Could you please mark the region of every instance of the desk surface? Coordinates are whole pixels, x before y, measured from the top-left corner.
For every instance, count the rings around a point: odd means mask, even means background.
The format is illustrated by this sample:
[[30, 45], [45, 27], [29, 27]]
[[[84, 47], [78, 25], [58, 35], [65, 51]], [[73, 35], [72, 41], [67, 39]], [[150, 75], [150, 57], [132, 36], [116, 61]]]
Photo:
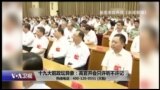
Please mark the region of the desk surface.
[[131, 52], [131, 53], [134, 59], [135, 58], [136, 60], [140, 60], [140, 53], [135, 53]]
[[108, 47], [101, 46], [95, 45], [88, 45], [89, 49], [101, 52], [106, 52], [108, 49]]
[[[84, 86], [82, 87], [85, 88], [102, 88], [100, 89], [105, 88], [123, 88], [127, 89], [127, 87], [120, 85], [110, 81], [76, 81]], [[59, 64], [53, 61], [47, 59], [43, 59], [44, 68], [47, 70], [76, 70], [71, 68], [70, 68], [66, 66]], [[72, 81], [57, 81], [59, 82], [65, 85], [66, 85], [66, 86], [71, 88]]]
[[103, 35], [103, 38], [109, 38], [111, 36], [109, 35]]
[[129, 39], [127, 40], [132, 42], [134, 40], [130, 38], [127, 38]]
[[11, 81], [13, 82], [13, 86], [12, 89], [23, 89], [23, 82], [21, 81]]
[[45, 58], [43, 60], [44, 69], [49, 70], [76, 70], [74, 69], [73, 69], [64, 65], [62, 65], [51, 60], [49, 60]]

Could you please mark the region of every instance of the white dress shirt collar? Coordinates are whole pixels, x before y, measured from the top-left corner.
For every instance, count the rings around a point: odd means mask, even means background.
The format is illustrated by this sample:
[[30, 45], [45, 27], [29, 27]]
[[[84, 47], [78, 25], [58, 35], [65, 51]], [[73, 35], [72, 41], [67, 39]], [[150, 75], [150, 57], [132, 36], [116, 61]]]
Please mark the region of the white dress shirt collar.
[[61, 36], [58, 40], [56, 37], [56, 41], [60, 41], [65, 37]]
[[118, 33], [122, 33], [124, 32], [123, 28], [120, 32], [118, 32], [118, 30], [115, 31]]
[[114, 53], [116, 52], [112, 49], [111, 48], [111, 52], [115, 54], [116, 55], [121, 55], [121, 57], [124, 53], [125, 49], [123, 47], [119, 53]]
[[41, 39], [45, 37], [44, 35], [40, 37], [36, 37], [39, 39]]
[[23, 33], [28, 34], [31, 32], [29, 31]]
[[83, 45], [83, 41], [81, 41], [77, 46], [74, 42], [74, 46], [77, 47], [82, 47]]

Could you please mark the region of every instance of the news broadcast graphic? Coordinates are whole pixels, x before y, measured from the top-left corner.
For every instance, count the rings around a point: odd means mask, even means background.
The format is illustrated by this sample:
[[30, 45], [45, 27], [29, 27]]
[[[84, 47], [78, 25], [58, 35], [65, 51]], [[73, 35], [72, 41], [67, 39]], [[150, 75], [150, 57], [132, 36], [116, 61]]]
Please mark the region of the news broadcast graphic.
[[51, 81], [68, 80], [100, 80], [117, 81], [128, 81], [128, 71], [101, 71], [99, 70], [95, 71], [87, 70], [89, 71], [83, 70], [81, 71], [2, 71], [2, 80], [5, 81], [23, 81], [27, 80], [32, 81]]

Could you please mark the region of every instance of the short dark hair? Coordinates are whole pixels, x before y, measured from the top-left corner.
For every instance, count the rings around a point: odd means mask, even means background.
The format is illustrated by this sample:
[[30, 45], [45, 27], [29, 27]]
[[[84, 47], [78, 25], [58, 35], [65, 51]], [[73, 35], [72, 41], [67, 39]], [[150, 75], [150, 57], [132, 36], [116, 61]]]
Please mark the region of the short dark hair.
[[94, 17], [99, 20], [101, 18], [98, 17]]
[[88, 21], [85, 20], [81, 21], [81, 23], [82, 25], [82, 23], [87, 24], [87, 22]]
[[54, 17], [51, 17], [51, 20], [55, 22]]
[[58, 25], [58, 23], [56, 22], [54, 22], [57, 27]]
[[135, 21], [134, 19], [134, 24], [136, 22], [140, 23], [139, 20], [140, 19], [136, 19]]
[[111, 26], [115, 26], [116, 22], [111, 20], [110, 22]]
[[119, 37], [120, 41], [125, 44], [126, 40], [126, 37], [122, 34], [117, 34], [113, 37]]
[[105, 21], [105, 18], [101, 18], [99, 19]]
[[119, 21], [117, 21], [117, 23], [121, 23], [122, 26], [124, 26], [124, 22], [121, 20]]
[[76, 30], [79, 31], [78, 36], [80, 36], [82, 39], [82, 41], [84, 37], [84, 33], [80, 30]]
[[28, 28], [26, 29], [30, 30], [30, 24], [26, 23], [24, 24], [24, 28]]
[[74, 24], [72, 23], [70, 23], [73, 28], [74, 26]]
[[67, 21], [67, 19], [65, 17], [61, 18], [65, 21]]
[[23, 59], [24, 63], [23, 70], [43, 70], [43, 62], [41, 57], [37, 54], [29, 52], [30, 53], [23, 53]]
[[83, 24], [82, 27], [85, 27], [85, 30], [90, 31], [91, 29], [90, 25], [86, 24]]
[[61, 33], [63, 36], [64, 34], [64, 30], [60, 27], [59, 26], [57, 31]]
[[45, 33], [45, 28], [43, 27], [36, 27], [40, 30], [39, 31], [43, 33], [44, 36]]
[[24, 20], [29, 23], [31, 21], [28, 19], [28, 18]]
[[44, 20], [46, 21], [44, 22], [48, 24], [48, 20]]
[[130, 21], [130, 18], [125, 19], [129, 21]]
[[77, 22], [79, 20], [76, 18], [71, 19], [75, 22]]
[[41, 21], [37, 20], [36, 19], [37, 23], [41, 23], [39, 22]]
[[90, 24], [90, 30], [95, 30], [94, 26], [91, 26]]

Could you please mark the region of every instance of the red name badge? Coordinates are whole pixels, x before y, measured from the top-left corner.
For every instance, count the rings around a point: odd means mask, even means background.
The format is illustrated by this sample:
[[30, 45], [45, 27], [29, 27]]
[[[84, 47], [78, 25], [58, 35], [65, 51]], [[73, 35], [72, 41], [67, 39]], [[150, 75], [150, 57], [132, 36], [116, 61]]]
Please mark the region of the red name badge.
[[40, 49], [41, 47], [42, 46], [38, 44], [37, 47], [38, 48]]
[[57, 50], [55, 51], [60, 52], [60, 48], [59, 47], [55, 49]]
[[115, 65], [114, 68], [115, 71], [117, 71], [121, 70], [121, 66], [117, 65]]
[[71, 89], [83, 89], [83, 88], [82, 84], [79, 83], [75, 81], [72, 81], [71, 87], [73, 88]]
[[75, 60], [78, 60], [79, 59], [79, 55], [75, 54], [74, 57]]

